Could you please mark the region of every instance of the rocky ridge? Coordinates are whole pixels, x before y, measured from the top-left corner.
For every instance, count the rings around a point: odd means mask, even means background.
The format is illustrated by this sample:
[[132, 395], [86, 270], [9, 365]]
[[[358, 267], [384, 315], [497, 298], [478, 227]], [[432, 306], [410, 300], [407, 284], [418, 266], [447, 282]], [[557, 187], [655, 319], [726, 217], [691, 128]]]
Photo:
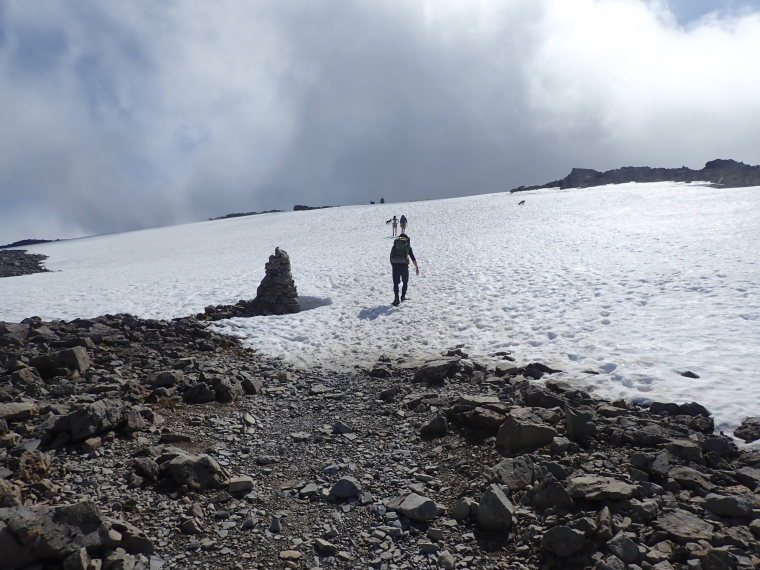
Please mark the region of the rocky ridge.
[[721, 187], [735, 187], [760, 186], [760, 166], [753, 166], [728, 159], [716, 159], [706, 163], [704, 169], [694, 170], [683, 166], [678, 168], [624, 167], [602, 172], [585, 168], [574, 168], [565, 178], [536, 186], [520, 186], [509, 191], [516, 192], [546, 188], [581, 188], [612, 184], [635, 182], [709, 182]]
[[[551, 377], [554, 371], [538, 363], [518, 365], [511, 354], [495, 354], [487, 361], [474, 361], [460, 348], [446, 351], [416, 369], [386, 358], [350, 373], [295, 369], [243, 348], [236, 340], [209, 332], [206, 322], [194, 317], [164, 321], [139, 319], [129, 315], [108, 315], [92, 319], [46, 322], [34, 317], [19, 323], [0, 323], [0, 553], [0, 569], [300, 568], [446, 568], [749, 569], [760, 565], [760, 451], [740, 448], [727, 436], [716, 434], [708, 411], [699, 404], [655, 403], [649, 406], [598, 400]], [[745, 436], [760, 437], [748, 420]]]
[[18, 276], [49, 271], [43, 267], [42, 261], [48, 257], [41, 254], [30, 254], [25, 250], [5, 250], [0, 252], [0, 278]]

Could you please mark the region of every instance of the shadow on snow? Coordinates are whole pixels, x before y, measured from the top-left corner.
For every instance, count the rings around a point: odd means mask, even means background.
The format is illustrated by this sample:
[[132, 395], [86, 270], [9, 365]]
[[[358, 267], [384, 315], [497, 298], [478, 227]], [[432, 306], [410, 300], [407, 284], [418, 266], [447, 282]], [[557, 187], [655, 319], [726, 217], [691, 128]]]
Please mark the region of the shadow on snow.
[[375, 307], [367, 308], [361, 310], [358, 315], [358, 319], [369, 320], [373, 320], [381, 316], [387, 315], [393, 312], [394, 308], [389, 306], [384, 305], [380, 305]]

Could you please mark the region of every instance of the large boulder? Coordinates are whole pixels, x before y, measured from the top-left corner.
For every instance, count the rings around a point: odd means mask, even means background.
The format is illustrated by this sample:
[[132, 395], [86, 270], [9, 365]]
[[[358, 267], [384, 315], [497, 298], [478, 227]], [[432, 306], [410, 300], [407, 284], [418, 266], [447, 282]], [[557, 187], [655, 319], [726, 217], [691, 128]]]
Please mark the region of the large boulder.
[[551, 427], [546, 425], [533, 423], [528, 421], [521, 420], [510, 415], [505, 420], [499, 429], [496, 436], [496, 444], [499, 449], [505, 452], [517, 452], [534, 451], [551, 443], [558, 433]]
[[753, 516], [754, 509], [760, 507], [760, 499], [754, 500], [750, 495], [726, 495], [710, 493], [705, 496], [705, 509], [716, 515], [723, 517], [742, 518]]
[[748, 443], [755, 441], [760, 439], [760, 417], [747, 417], [734, 432], [734, 435]]
[[675, 509], [664, 514], [654, 521], [654, 527], [667, 533], [671, 538], [680, 544], [684, 544], [701, 540], [705, 540], [709, 541], [713, 535], [713, 526], [702, 518], [690, 512], [680, 509]]
[[434, 501], [426, 497], [413, 493], [409, 493], [401, 502], [398, 508], [398, 512], [407, 518], [414, 521], [421, 522], [426, 522], [434, 519], [437, 515], [438, 510]]
[[534, 479], [534, 466], [532, 460], [526, 456], [521, 456], [513, 458], [506, 458], [496, 465], [492, 470], [492, 479], [498, 482], [505, 484], [511, 492], [522, 490], [532, 483]]
[[477, 514], [477, 521], [480, 528], [490, 531], [499, 532], [507, 532], [512, 525], [514, 507], [498, 484], [490, 484], [480, 498]]
[[59, 418], [53, 426], [51, 432], [68, 434], [72, 442], [81, 441], [93, 435], [106, 431], [116, 429], [122, 421], [125, 410], [124, 404], [116, 400], [108, 399], [103, 399], [77, 409], [66, 415]]
[[168, 454], [174, 456], [169, 459], [161, 462], [161, 469], [176, 485], [184, 485], [192, 489], [222, 488], [228, 484], [229, 477], [216, 460], [206, 454], [194, 455], [178, 450], [174, 450]]
[[580, 551], [585, 545], [586, 540], [583, 532], [579, 530], [563, 525], [559, 525], [551, 528], [545, 532], [542, 538], [542, 545], [544, 549], [562, 558], [566, 558], [572, 556]]
[[80, 503], [55, 507], [36, 505], [29, 507], [0, 508], [0, 551], [3, 555], [0, 563], [4, 569], [14, 570], [28, 567], [36, 563], [56, 561], [60, 564], [67, 558], [85, 549], [92, 554], [106, 555], [119, 545], [122, 535], [112, 530], [110, 521], [104, 517], [96, 505], [88, 500]]
[[39, 372], [43, 378], [51, 378], [60, 375], [61, 372], [66, 373], [75, 371], [81, 373], [90, 368], [91, 362], [88, 352], [83, 346], [75, 346], [61, 351], [40, 356], [32, 360], [32, 364]]
[[413, 378], [414, 382], [423, 382], [432, 385], [438, 385], [443, 384], [446, 379], [453, 377], [457, 370], [457, 366], [459, 361], [459, 357], [449, 357], [428, 361], [415, 371]]

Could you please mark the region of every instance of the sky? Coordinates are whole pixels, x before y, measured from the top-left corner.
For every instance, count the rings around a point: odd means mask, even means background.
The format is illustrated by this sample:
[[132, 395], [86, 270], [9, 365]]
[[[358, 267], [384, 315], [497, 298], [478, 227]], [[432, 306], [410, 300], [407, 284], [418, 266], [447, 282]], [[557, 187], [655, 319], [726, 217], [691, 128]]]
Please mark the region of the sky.
[[0, 11], [0, 244], [28, 238], [53, 239], [117, 232], [211, 218], [234, 212], [292, 209], [293, 205], [338, 205], [475, 195], [560, 179], [575, 166], [603, 170], [625, 166], [702, 167], [709, 159], [730, 158], [750, 164], [760, 164], [760, 1], [648, 0], [383, 0], [201, 1], [3, 0]]
[[[359, 205], [298, 212], [286, 212], [202, 222], [85, 238], [29, 247], [30, 252], [46, 254], [49, 272], [0, 279], [0, 320], [16, 322], [34, 315], [50, 320], [125, 313], [151, 318], [172, 318], [198, 314], [207, 306], [254, 298], [268, 259], [279, 246], [288, 253], [302, 311], [291, 315], [231, 319], [214, 323], [217, 331], [238, 337], [259, 353], [299, 366], [351, 371], [355, 365], [370, 369], [383, 355], [412, 367], [460, 345], [467, 354], [493, 367], [499, 352], [510, 352], [517, 366], [539, 361], [564, 372], [559, 377], [597, 395], [639, 401], [701, 402], [712, 412], [719, 429], [729, 432], [747, 416], [760, 416], [760, 282], [760, 200], [760, 187], [719, 189], [694, 184], [654, 183], [567, 190], [552, 189], [378, 205]], [[391, 227], [384, 222], [394, 214], [408, 216], [407, 231], [421, 274], [411, 274], [406, 300], [397, 308], [390, 305], [393, 298], [390, 263]]]

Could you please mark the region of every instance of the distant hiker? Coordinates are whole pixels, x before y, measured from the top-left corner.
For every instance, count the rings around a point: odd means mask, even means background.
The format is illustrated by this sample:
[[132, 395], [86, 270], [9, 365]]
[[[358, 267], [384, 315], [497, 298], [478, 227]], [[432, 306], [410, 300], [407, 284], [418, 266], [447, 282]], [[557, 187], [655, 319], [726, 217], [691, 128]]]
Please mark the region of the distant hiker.
[[518, 206], [519, 205], [521, 206], [525, 204], [525, 200], [520, 200], [522, 201], [518, 202]]
[[399, 220], [401, 232], [402, 234], [405, 233], [407, 223], [407, 219], [405, 215], [402, 214]]
[[[394, 241], [390, 254], [390, 261], [392, 268], [392, 273], [394, 296], [394, 301], [391, 303], [395, 306], [406, 299], [406, 295], [409, 276], [409, 258], [413, 262], [416, 271], [416, 275], [419, 275], [419, 268], [410, 244], [410, 239], [405, 233], [401, 233]], [[399, 282], [403, 282], [400, 299], [399, 296]]]
[[394, 237], [397, 235], [397, 231], [398, 221], [397, 217], [394, 214], [393, 218], [389, 219], [386, 223], [387, 224], [391, 223], [392, 225], [392, 237]]

